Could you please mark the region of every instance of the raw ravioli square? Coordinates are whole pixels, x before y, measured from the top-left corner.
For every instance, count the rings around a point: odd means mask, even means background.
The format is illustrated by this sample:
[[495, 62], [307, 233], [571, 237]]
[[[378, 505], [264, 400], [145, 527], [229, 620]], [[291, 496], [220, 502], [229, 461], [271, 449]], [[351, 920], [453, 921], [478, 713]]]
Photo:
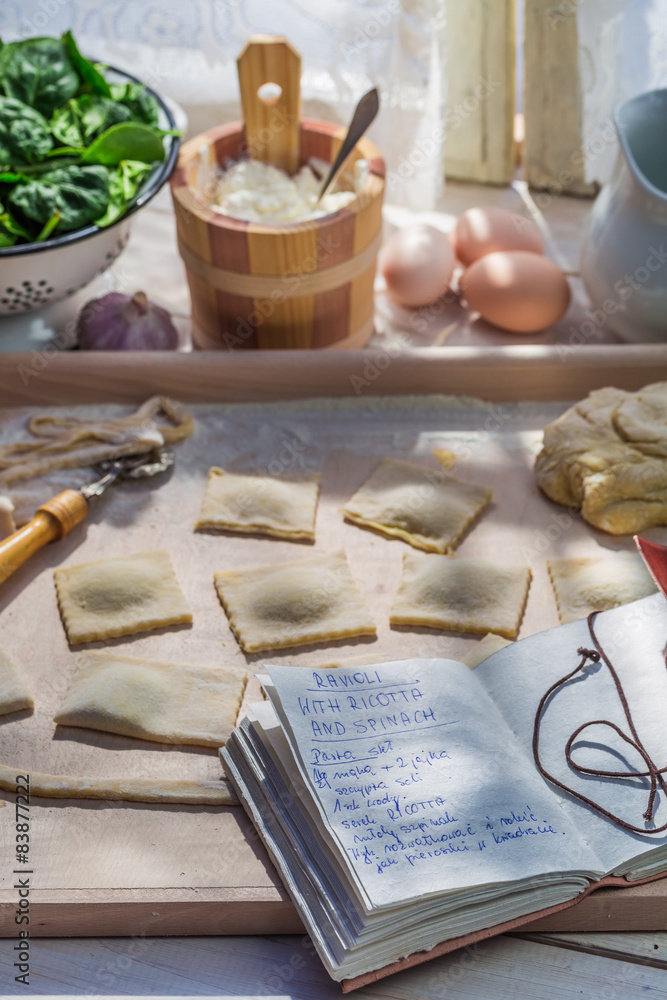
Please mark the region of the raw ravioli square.
[[529, 567], [495, 563], [475, 558], [456, 558], [437, 555], [421, 556], [406, 552], [402, 580], [391, 611], [390, 623], [401, 625], [424, 625], [442, 629], [483, 634], [490, 632], [512, 639], [516, 637], [526, 601], [531, 575]]
[[493, 654], [508, 645], [511, 645], [511, 640], [506, 639], [497, 634], [489, 632], [462, 658], [462, 662], [466, 664], [470, 669], [474, 669]]
[[129, 635], [165, 626], [192, 622], [192, 615], [177, 580], [167, 551], [152, 551], [116, 558], [98, 560], [55, 571], [54, 576], [61, 615], [70, 644], [76, 644], [124, 635]]
[[444, 553], [451, 549], [473, 521], [490, 502], [493, 490], [478, 484], [466, 482], [437, 469], [428, 469], [400, 460], [388, 459], [383, 462], [347, 503], [343, 509], [345, 518], [363, 527], [370, 527], [386, 535], [400, 538], [415, 547], [428, 551]]
[[187, 744], [218, 747], [224, 744], [235, 724], [247, 676], [244, 671], [234, 673], [218, 668], [185, 665], [134, 658], [108, 651], [87, 651], [80, 655], [66, 698], [54, 719], [57, 724], [94, 729], [147, 740], [173, 744]]
[[375, 626], [351, 575], [344, 552], [340, 551], [329, 554], [314, 554], [305, 559], [251, 569], [222, 571], [214, 574], [216, 590], [240, 645], [247, 653], [308, 644], [352, 636], [377, 634]]
[[638, 600], [656, 591], [656, 585], [639, 555], [625, 552], [620, 552], [609, 556], [584, 558], [555, 558], [546, 560], [558, 607], [559, 618], [562, 624], [585, 618], [591, 611], [606, 610]]
[[319, 475], [305, 475], [301, 477], [278, 478], [273, 476], [237, 474], [214, 467], [210, 469], [196, 529], [214, 529], [245, 533], [258, 533], [279, 538], [315, 541], [315, 523], [319, 486]]
[[34, 709], [34, 700], [30, 691], [25, 682], [17, 670], [13, 662], [7, 654], [0, 650], [0, 716], [26, 709]]

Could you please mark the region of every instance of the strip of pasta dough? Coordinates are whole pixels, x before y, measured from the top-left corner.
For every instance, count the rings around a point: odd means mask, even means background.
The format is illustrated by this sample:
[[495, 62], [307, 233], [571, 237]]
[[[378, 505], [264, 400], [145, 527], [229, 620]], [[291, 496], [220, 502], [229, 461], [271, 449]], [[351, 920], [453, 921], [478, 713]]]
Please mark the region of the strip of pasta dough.
[[8, 655], [0, 649], [0, 715], [13, 713], [22, 710], [34, 708], [34, 698], [24, 678]]
[[29, 776], [29, 790], [31, 795], [41, 797], [95, 799], [114, 801], [131, 801], [151, 803], [197, 805], [219, 805], [234, 806], [240, 804], [226, 779], [214, 781], [168, 780], [144, 778], [103, 778], [61, 775], [29, 771], [0, 764], [0, 788], [16, 793], [17, 780], [22, 776]]
[[162, 396], [155, 396], [146, 401], [136, 412], [124, 417], [97, 419], [84, 419], [46, 415], [33, 416], [28, 425], [32, 438], [25, 441], [16, 441], [0, 446], [0, 488], [4, 490], [12, 483], [44, 475], [59, 469], [91, 467], [97, 463], [122, 456], [147, 453], [165, 443], [174, 443], [191, 435], [194, 429], [194, 419], [179, 402]]

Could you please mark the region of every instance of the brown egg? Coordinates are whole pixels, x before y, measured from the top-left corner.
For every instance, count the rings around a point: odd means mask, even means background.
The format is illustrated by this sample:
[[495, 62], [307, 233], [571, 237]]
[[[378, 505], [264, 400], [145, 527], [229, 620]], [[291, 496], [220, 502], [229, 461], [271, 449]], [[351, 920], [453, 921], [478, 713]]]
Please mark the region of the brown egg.
[[473, 263], [463, 274], [460, 280], [460, 288], [469, 306], [491, 324], [515, 333], [532, 333], [545, 329], [560, 319], [567, 311], [570, 301], [570, 288], [564, 273], [546, 257], [525, 251], [499, 251], [487, 255]]
[[386, 282], [388, 296], [402, 306], [415, 307], [426, 305], [436, 300], [446, 292], [454, 267], [454, 254], [451, 243], [447, 235], [434, 227], [423, 224], [415, 224], [395, 231], [380, 252], [379, 266]]
[[463, 265], [467, 266], [490, 253], [500, 250], [522, 250], [540, 254], [544, 252], [543, 240], [537, 227], [528, 219], [518, 214], [499, 208], [470, 208], [457, 219], [452, 235], [452, 240], [456, 255]]

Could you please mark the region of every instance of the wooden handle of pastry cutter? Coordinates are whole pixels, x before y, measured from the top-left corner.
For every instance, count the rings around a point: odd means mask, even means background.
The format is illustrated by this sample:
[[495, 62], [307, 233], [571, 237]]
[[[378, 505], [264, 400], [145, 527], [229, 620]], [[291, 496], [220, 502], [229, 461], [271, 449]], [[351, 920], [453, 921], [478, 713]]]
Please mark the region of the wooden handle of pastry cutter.
[[6, 579], [35, 553], [49, 542], [62, 538], [86, 517], [89, 509], [87, 500], [76, 490], [65, 490], [39, 508], [32, 520], [0, 543], [0, 584]]
[[[237, 58], [238, 73], [249, 158], [269, 163], [281, 168], [291, 175], [297, 171], [299, 164], [301, 56], [282, 36], [253, 35]], [[280, 96], [266, 100], [258, 95], [259, 88], [268, 83], [277, 84], [281, 89]]]

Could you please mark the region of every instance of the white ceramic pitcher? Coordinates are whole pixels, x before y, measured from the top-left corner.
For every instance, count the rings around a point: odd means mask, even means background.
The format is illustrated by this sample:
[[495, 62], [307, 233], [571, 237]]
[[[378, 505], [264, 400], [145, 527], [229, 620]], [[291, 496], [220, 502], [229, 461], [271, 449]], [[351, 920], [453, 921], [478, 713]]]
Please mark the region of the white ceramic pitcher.
[[667, 88], [637, 96], [619, 105], [613, 115], [619, 139], [619, 152], [612, 178], [602, 190], [594, 203], [582, 243], [581, 270], [583, 281], [594, 306], [598, 325], [604, 321], [625, 340], [639, 342], [667, 342]]

